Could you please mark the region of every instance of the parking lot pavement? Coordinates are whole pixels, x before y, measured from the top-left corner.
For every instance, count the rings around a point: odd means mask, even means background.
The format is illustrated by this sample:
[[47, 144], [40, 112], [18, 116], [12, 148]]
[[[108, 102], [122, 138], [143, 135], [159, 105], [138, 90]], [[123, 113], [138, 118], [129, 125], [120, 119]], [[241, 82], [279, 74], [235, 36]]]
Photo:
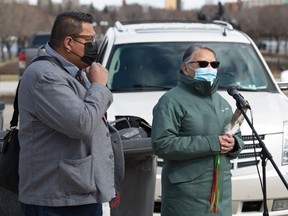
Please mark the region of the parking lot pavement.
[[16, 90], [18, 83], [18, 81], [2, 81], [4, 82], [0, 82], [0, 99], [1, 97], [1, 96], [5, 96], [5, 97], [9, 96], [13, 95], [11, 96], [15, 95]]

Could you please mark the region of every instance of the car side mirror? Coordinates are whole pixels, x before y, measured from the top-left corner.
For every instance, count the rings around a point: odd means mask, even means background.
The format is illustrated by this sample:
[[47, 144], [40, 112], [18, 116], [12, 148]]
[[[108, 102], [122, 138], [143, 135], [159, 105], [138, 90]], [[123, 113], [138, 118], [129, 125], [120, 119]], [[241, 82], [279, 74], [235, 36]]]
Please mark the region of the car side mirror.
[[286, 71], [282, 71], [280, 77], [280, 81], [277, 81], [277, 84], [281, 90], [288, 90], [288, 70], [284, 70]]

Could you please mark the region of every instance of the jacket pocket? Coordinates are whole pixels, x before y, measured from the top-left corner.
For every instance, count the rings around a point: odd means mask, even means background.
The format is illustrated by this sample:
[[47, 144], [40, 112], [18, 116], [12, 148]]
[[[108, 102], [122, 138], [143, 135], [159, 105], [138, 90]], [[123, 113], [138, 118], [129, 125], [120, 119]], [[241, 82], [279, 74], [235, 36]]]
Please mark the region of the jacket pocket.
[[89, 193], [95, 193], [96, 191], [96, 187], [94, 179], [93, 156], [91, 155], [85, 158], [76, 160], [68, 159], [63, 158], [60, 162], [59, 166], [60, 170], [60, 175], [61, 189], [62, 187], [64, 193], [68, 193], [69, 194], [74, 193], [78, 194]]
[[[168, 177], [171, 183], [181, 183], [191, 181], [197, 178], [202, 175], [209, 170], [213, 170], [213, 165], [213, 160], [206, 158], [204, 159], [192, 160], [184, 162], [171, 162], [167, 167], [167, 169]], [[208, 166], [211, 165], [212, 165], [212, 166]]]

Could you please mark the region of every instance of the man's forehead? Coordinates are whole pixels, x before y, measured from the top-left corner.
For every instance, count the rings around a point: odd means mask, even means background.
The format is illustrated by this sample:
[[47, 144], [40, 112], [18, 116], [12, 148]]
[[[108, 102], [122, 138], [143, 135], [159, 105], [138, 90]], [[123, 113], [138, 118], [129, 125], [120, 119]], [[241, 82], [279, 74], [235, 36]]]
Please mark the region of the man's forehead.
[[95, 34], [95, 31], [93, 25], [90, 23], [82, 23], [82, 33], [88, 33], [86, 34], [91, 35]]

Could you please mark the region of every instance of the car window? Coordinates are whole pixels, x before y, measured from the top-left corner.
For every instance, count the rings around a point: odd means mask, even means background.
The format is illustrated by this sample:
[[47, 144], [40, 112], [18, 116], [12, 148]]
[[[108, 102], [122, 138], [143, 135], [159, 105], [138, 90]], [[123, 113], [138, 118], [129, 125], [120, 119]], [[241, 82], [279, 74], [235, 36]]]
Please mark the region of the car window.
[[33, 41], [31, 41], [31, 48], [37, 48], [42, 45], [45, 45], [50, 39], [50, 35], [48, 34], [46, 35], [38, 35], [33, 38]]
[[[178, 74], [180, 70], [182, 56], [188, 46], [193, 45], [191, 42], [178, 42], [158, 43], [144, 43], [117, 45], [113, 46], [112, 54], [108, 61], [107, 67], [109, 71], [109, 80], [107, 85], [113, 92], [138, 91], [145, 91], [166, 90], [175, 86], [177, 82]], [[217, 59], [221, 62], [218, 71], [220, 81], [219, 88], [226, 88], [232, 85], [245, 90], [249, 90], [272, 91], [274, 87], [270, 78], [267, 74], [264, 67], [259, 60], [252, 46], [248, 44], [211, 42], [204, 45], [210, 47], [217, 53]]]
[[184, 44], [171, 44], [167, 45], [159, 43], [142, 43], [140, 44], [128, 44], [115, 46], [112, 52], [113, 54], [108, 62], [109, 77], [108, 86], [111, 90], [118, 91], [151, 90], [160, 89], [158, 88], [168, 89], [176, 85], [177, 79], [177, 74], [180, 68], [181, 58], [179, 52], [184, 49]]
[[272, 91], [273, 85], [270, 78], [267, 74], [266, 70], [260, 60], [258, 56], [253, 48], [250, 44], [232, 43], [211, 43], [210, 46], [215, 52], [216, 50], [217, 58], [220, 62], [220, 66], [218, 70], [218, 75], [220, 80], [219, 87], [226, 88], [232, 85], [236, 86], [240, 89], [245, 90], [268, 90]]

